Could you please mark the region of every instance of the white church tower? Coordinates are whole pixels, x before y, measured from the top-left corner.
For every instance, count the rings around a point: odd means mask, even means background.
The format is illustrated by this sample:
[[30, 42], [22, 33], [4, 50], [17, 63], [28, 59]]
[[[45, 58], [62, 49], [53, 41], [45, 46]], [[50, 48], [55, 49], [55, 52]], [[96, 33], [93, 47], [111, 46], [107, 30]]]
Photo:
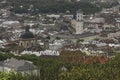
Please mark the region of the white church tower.
[[78, 9], [76, 16], [76, 27], [75, 25], [76, 29], [76, 34], [82, 34], [84, 32], [83, 25], [84, 24], [83, 19], [83, 14], [80, 9], [79, 11]]
[[83, 21], [83, 14], [81, 10], [78, 10], [76, 16], [76, 20], [79, 21]]

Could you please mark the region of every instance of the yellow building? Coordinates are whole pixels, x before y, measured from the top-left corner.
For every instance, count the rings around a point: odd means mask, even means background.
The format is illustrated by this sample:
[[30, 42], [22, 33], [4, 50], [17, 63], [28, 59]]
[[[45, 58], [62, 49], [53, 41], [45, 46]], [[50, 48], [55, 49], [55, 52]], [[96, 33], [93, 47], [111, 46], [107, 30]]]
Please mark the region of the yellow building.
[[84, 22], [82, 21], [72, 20], [71, 23], [71, 25], [75, 30], [76, 31], [75, 34], [82, 34], [84, 31], [83, 26]]
[[34, 46], [35, 46], [36, 42], [36, 41], [35, 37], [33, 33], [29, 31], [29, 26], [27, 26], [25, 30], [26, 31], [22, 33], [19, 39], [19, 46], [26, 49], [30, 48]]
[[74, 19], [72, 20], [71, 21], [71, 25], [75, 30], [76, 28], [76, 20]]

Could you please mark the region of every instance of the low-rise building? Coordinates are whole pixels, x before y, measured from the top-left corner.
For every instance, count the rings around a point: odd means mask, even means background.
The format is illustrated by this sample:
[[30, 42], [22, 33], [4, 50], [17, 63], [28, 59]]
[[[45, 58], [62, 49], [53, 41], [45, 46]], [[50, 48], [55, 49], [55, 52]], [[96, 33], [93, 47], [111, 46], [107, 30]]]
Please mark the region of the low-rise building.
[[27, 73], [28, 74], [35, 73], [36, 75], [37, 71], [37, 68], [32, 62], [24, 60], [18, 60], [14, 58], [12, 58], [2, 61], [0, 61], [0, 71], [7, 71], [7, 72], [11, 70], [13, 70], [17, 72]]
[[91, 19], [84, 22], [84, 28], [85, 28], [87, 32], [98, 33], [99, 33], [103, 30], [103, 26], [105, 21], [104, 18], [93, 18], [95, 19]]

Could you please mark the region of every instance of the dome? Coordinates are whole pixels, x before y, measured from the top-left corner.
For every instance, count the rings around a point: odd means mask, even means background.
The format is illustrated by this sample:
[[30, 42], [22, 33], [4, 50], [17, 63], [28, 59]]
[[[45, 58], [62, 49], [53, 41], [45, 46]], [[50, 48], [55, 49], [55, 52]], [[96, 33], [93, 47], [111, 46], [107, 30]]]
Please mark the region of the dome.
[[32, 32], [25, 32], [19, 37], [25, 39], [34, 38], [34, 36]]
[[25, 39], [35, 38], [32, 32], [29, 31], [29, 27], [26, 27], [26, 31], [21, 34], [20, 38]]

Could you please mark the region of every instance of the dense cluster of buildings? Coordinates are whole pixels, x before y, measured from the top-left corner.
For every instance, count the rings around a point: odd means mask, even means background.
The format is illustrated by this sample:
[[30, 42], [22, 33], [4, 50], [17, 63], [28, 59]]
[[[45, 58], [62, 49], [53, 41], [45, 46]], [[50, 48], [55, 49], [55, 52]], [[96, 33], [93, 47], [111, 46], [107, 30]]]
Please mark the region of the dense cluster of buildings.
[[[114, 57], [116, 52], [120, 52], [120, 7], [119, 5], [111, 8], [106, 8], [101, 11], [101, 12], [89, 15], [85, 15], [81, 10], [77, 10], [75, 14], [70, 14], [69, 11], [65, 14], [61, 13], [55, 14], [39, 14], [33, 15], [29, 13], [19, 14], [14, 13], [10, 11], [9, 7], [0, 9], [0, 53], [4, 53], [5, 50], [8, 50], [10, 54], [11, 53], [15, 55], [19, 56], [27, 54], [27, 55], [46, 56], [59, 56], [64, 53], [60, 53], [66, 51], [73, 52], [77, 51], [86, 55], [82, 57], [85, 59], [84, 62], [85, 63], [89, 62], [91, 60], [91, 56], [103, 57], [102, 59], [100, 58], [97, 59], [101, 61], [101, 63], [106, 63], [107, 60], [108, 62], [108, 58], [110, 58]], [[36, 73], [38, 71], [37, 68], [32, 62], [24, 60], [18, 60], [14, 58], [11, 58], [4, 61], [0, 61], [0, 71], [10, 71], [12, 68], [13, 70], [25, 73], [30, 73], [29, 70]], [[114, 0], [90, 0], [91, 3], [95, 3], [99, 1], [102, 2], [111, 2]], [[2, 4], [6, 3], [6, 0], [0, 2], [0, 4]], [[87, 1], [85, 0], [75, 0], [76, 2], [83, 1]], [[67, 69], [63, 67], [63, 71]], [[59, 1], [65, 1], [63, 0], [56, 0]], [[68, 1], [73, 1], [71, 0], [65, 0]], [[104, 59], [104, 62], [101, 60]]]
[[[81, 52], [92, 53], [107, 53], [100, 49], [99, 51], [99, 46], [100, 47], [108, 47], [112, 48], [113, 47], [117, 47], [119, 48], [120, 25], [120, 7], [119, 5], [112, 8], [103, 9], [102, 11], [93, 15], [84, 15], [84, 13], [80, 10], [77, 11], [76, 14], [61, 14], [39, 14], [35, 15], [27, 14], [14, 14], [13, 16], [13, 13], [6, 9], [1, 9], [2, 12], [0, 18], [0, 43], [0, 48], [7, 48], [11, 50], [11, 52], [13, 52], [17, 54], [19, 54], [25, 51], [30, 51], [34, 53], [37, 52], [38, 52], [41, 56], [40, 51], [46, 52], [44, 51], [48, 50], [48, 53], [56, 54], [60, 54], [60, 53], [64, 47], [65, 50], [67, 47], [71, 47], [70, 48], [66, 50], [74, 50], [74, 48], [80, 46], [79, 48], [76, 48], [76, 50], [80, 50]], [[93, 51], [90, 51], [88, 46], [85, 45], [87, 45], [94, 45], [98, 47], [98, 50]], [[92, 38], [93, 36], [97, 36], [98, 40], [97, 43], [93, 44], [91, 42], [95, 41], [95, 38]], [[80, 43], [82, 44], [76, 45], [78, 40], [80, 39], [84, 39], [84, 42]], [[100, 41], [104, 40], [111, 40], [113, 41], [112, 43], [100, 42]], [[88, 37], [91, 37], [92, 39], [89, 40]], [[109, 46], [112, 44], [114, 46]], [[84, 44], [84, 43], [88, 43], [89, 44]], [[93, 46], [92, 46], [93, 50], [94, 50]], [[47, 55], [47, 53], [45, 53], [46, 55]], [[52, 55], [50, 54], [48, 54], [48, 55]], [[9, 11], [9, 15], [8, 13]]]
[[[0, 49], [9, 49], [11, 54], [12, 53], [16, 55], [33, 54], [37, 56], [59, 56], [61, 55], [61, 51], [79, 51], [87, 56], [105, 56], [110, 58], [113, 57], [115, 52], [120, 52], [120, 5], [113, 7], [104, 9], [100, 12], [93, 15], [86, 15], [80, 10], [77, 11], [76, 14], [65, 14], [59, 13], [61, 14], [41, 14], [31, 15], [30, 13], [18, 14], [12, 13], [8, 8], [6, 9], [0, 9]], [[21, 69], [23, 65], [23, 69], [26, 63], [28, 64], [25, 68], [29, 66], [31, 68], [34, 70], [36, 67], [29, 62], [22, 60], [22, 61], [11, 58], [11, 59], [1, 62], [0, 68], [10, 69], [9, 68], [9, 67], [13, 67], [16, 71]], [[14, 67], [14, 65], [12, 65], [15, 60], [15, 63], [22, 63], [18, 65], [22, 66], [19, 69], [19, 66]], [[100, 0], [102, 2], [111, 1], [113, 0]], [[75, 0], [78, 1], [82, 1], [80, 0]]]

